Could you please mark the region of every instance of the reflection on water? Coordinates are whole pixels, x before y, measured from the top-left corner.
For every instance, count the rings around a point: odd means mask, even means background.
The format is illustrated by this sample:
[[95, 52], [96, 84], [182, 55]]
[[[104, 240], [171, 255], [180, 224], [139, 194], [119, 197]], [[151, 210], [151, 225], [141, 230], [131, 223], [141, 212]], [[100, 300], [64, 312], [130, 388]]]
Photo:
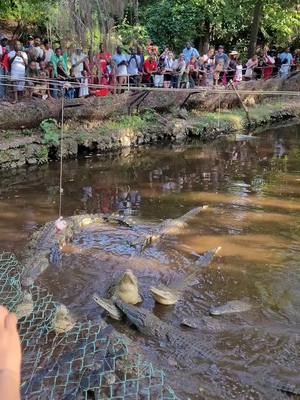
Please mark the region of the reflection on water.
[[[79, 254], [72, 248], [66, 249], [62, 269], [47, 271], [43, 281], [59, 300], [72, 307], [77, 314], [89, 319], [102, 312], [90, 299], [95, 290], [104, 296], [112, 279], [118, 276], [119, 271], [131, 267], [140, 279], [145, 307], [152, 309], [163, 320], [178, 327], [184, 317], [206, 318], [204, 328], [192, 332], [200, 343], [209, 344], [221, 355], [214, 365], [206, 361], [185, 363], [184, 355], [141, 335], [122, 323], [115, 324], [116, 328], [133, 338], [147, 351], [150, 358], [169, 372], [170, 382], [178, 391], [182, 398], [203, 399], [246, 399], [287, 398], [270, 383], [270, 378], [299, 387], [300, 263], [300, 201], [300, 133], [298, 126], [266, 132], [260, 139], [244, 142], [227, 141], [204, 145], [167, 147], [137, 150], [125, 156], [82, 159], [65, 163], [64, 174], [64, 215], [101, 212], [108, 213], [117, 211], [133, 218], [138, 224], [137, 230], [110, 227], [105, 230], [88, 229], [76, 238], [75, 244], [85, 250]], [[20, 252], [29, 234], [42, 224], [57, 217], [58, 199], [58, 164], [51, 164], [42, 168], [1, 173], [0, 204], [1, 208], [0, 233], [2, 248]], [[220, 255], [210, 267], [201, 271], [199, 283], [186, 291], [175, 307], [154, 306], [148, 287], [162, 281], [166, 283], [194, 268], [196, 254], [218, 246], [223, 246]], [[191, 208], [208, 203], [209, 209], [195, 217], [188, 227], [175, 238], [160, 242], [156, 247], [148, 249], [144, 258], [139, 258], [131, 244], [138, 240], [139, 236], [164, 219], [179, 217]], [[208, 316], [210, 307], [236, 299], [249, 301], [253, 310], [242, 314], [224, 316], [217, 320]]]

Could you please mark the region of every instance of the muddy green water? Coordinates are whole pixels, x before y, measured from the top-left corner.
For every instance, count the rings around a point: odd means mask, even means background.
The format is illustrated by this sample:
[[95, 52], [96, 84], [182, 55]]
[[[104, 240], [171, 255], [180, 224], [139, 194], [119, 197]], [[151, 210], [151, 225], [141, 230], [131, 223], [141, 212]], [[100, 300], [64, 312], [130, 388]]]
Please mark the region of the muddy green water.
[[[168, 381], [182, 399], [285, 399], [286, 395], [275, 389], [275, 382], [294, 385], [300, 390], [300, 350], [299, 346], [300, 300], [300, 126], [275, 128], [250, 141], [221, 141], [205, 145], [178, 146], [140, 149], [117, 156], [89, 157], [64, 163], [64, 186], [63, 207], [65, 217], [74, 213], [119, 212], [131, 216], [147, 227], [169, 218], [176, 218], [196, 206], [207, 204], [210, 208], [197, 216], [181, 234], [147, 251], [145, 258], [161, 263], [162, 267], [135, 265], [134, 270], [141, 282], [145, 306], [166, 322], [178, 327], [183, 317], [206, 318], [202, 328], [191, 332], [199, 342], [218, 353], [214, 361], [194, 360], [182, 351], [143, 336], [124, 323], [114, 323], [115, 328], [133, 338], [156, 365], [166, 370]], [[78, 316], [89, 318], [103, 312], [90, 300], [94, 290], [104, 296], [112, 278], [122, 269], [129, 267], [128, 257], [134, 250], [130, 245], [131, 233], [124, 230], [112, 228], [105, 231], [88, 231], [77, 239], [76, 245], [91, 249], [90, 254], [65, 254], [62, 269], [58, 271], [47, 271], [41, 281], [59, 300], [71, 307]], [[48, 166], [12, 172], [1, 173], [0, 198], [0, 237], [2, 249], [13, 251], [20, 255], [29, 234], [46, 222], [57, 218], [59, 164], [53, 163]], [[201, 253], [218, 246], [222, 246], [221, 252], [211, 266], [201, 271], [198, 284], [187, 291], [175, 307], [155, 306], [148, 291], [149, 286], [163, 280], [168, 281], [194, 267], [195, 253]], [[213, 318], [208, 316], [210, 307], [238, 299], [250, 302], [252, 309], [244, 313]], [[125, 258], [121, 265], [116, 257], [109, 258], [106, 253]]]

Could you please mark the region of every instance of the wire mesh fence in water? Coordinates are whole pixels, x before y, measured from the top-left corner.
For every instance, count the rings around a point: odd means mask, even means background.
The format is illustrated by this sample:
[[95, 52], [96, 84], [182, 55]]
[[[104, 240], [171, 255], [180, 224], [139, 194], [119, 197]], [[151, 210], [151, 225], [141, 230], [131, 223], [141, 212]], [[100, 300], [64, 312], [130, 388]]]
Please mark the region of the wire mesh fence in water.
[[122, 337], [116, 336], [111, 327], [101, 320], [76, 323], [65, 333], [57, 333], [52, 325], [59, 306], [45, 289], [32, 285], [26, 292], [22, 291], [21, 280], [24, 269], [18, 262], [14, 255], [10, 253], [0, 253], [0, 303], [6, 306], [11, 311], [15, 311], [19, 317], [18, 325], [23, 349], [22, 380], [22, 399], [41, 399], [60, 400], [83, 399], [88, 400], [117, 399], [160, 399], [164, 400], [177, 398], [175, 394], [166, 383], [163, 371], [155, 368], [152, 364], [144, 360], [138, 352], [132, 351], [130, 344]]

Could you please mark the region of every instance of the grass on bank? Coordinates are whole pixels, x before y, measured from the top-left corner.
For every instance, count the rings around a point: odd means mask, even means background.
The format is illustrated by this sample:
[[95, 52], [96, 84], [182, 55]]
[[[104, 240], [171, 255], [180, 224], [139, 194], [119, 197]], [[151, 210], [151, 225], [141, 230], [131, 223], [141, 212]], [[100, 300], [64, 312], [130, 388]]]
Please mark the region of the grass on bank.
[[[229, 110], [223, 110], [219, 113], [218, 111], [212, 112], [203, 112], [193, 111], [194, 123], [196, 130], [195, 134], [201, 135], [206, 131], [216, 129], [224, 131], [237, 130], [243, 129], [247, 126], [248, 122], [245, 112], [242, 108]], [[250, 119], [253, 124], [259, 124], [268, 120], [271, 114], [285, 109], [282, 103], [263, 103], [252, 107], [248, 107]]]
[[150, 109], [139, 115], [126, 116], [128, 115], [123, 115], [113, 120], [104, 121], [99, 130], [103, 133], [107, 133], [111, 131], [116, 130], [128, 129], [135, 132], [142, 130], [151, 124], [156, 122], [155, 114], [157, 113], [153, 110]]

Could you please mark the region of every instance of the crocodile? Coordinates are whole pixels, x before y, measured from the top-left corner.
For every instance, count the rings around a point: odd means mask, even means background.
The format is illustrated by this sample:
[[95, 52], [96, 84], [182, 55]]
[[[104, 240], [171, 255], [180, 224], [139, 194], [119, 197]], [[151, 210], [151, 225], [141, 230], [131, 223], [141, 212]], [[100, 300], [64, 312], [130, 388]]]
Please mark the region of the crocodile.
[[58, 231], [54, 221], [47, 223], [40, 229], [35, 232], [32, 236], [24, 251], [23, 263], [25, 267], [25, 271], [22, 280], [22, 286], [25, 287], [31, 286], [42, 273], [47, 269], [50, 264], [59, 264], [61, 260], [61, 250], [63, 246], [71, 240], [79, 230], [91, 224], [98, 223], [102, 223], [103, 219], [101, 214], [97, 214], [93, 215], [83, 215], [70, 217], [65, 219], [67, 228], [62, 231]]
[[63, 239], [63, 235], [58, 235], [55, 225], [55, 222], [51, 222], [46, 224], [43, 228], [34, 233], [25, 251], [26, 256], [24, 262], [25, 270], [24, 274], [22, 278], [22, 285], [25, 287], [31, 286], [39, 275], [48, 268], [50, 260], [52, 254], [59, 249], [59, 245], [61, 240]]
[[[183, 293], [188, 287], [193, 285], [197, 283], [197, 277], [199, 273], [198, 267], [196, 270], [190, 273], [184, 278], [176, 281], [167, 286], [161, 284], [157, 287], [151, 287], [150, 290], [151, 293], [157, 303], [165, 305], [172, 305], [176, 303], [181, 297]], [[207, 252], [199, 257], [195, 264], [199, 267], [205, 267], [209, 266], [216, 254], [220, 251], [221, 247], [217, 248]]]
[[215, 307], [212, 307], [209, 312], [211, 316], [219, 316], [228, 314], [245, 312], [249, 311], [252, 307], [252, 305], [246, 302], [239, 300], [232, 300], [223, 305]]
[[94, 301], [101, 307], [105, 309], [109, 314], [111, 318], [118, 320], [122, 317], [120, 312], [113, 303], [118, 298], [128, 304], [136, 304], [141, 302], [142, 298], [139, 292], [139, 288], [138, 281], [136, 277], [131, 270], [126, 270], [125, 272], [119, 280], [111, 286], [108, 292], [111, 298], [107, 300], [107, 299], [100, 298], [96, 293], [93, 296]]
[[181, 233], [183, 229], [187, 227], [188, 222], [190, 221], [197, 215], [202, 211], [207, 209], [209, 207], [206, 205], [198, 207], [191, 210], [182, 216], [178, 218], [174, 219], [168, 219], [158, 226], [152, 234], [146, 236], [142, 243], [141, 248], [141, 252], [145, 250], [145, 249], [161, 239], [165, 237], [177, 235]]
[[215, 361], [218, 356], [212, 349], [206, 349], [201, 341], [195, 336], [189, 333], [184, 332], [180, 329], [162, 321], [151, 312], [146, 309], [127, 304], [119, 299], [116, 299], [115, 304], [132, 324], [143, 334], [159, 341], [159, 342], [163, 341], [169, 344], [175, 349], [183, 349], [189, 358], [192, 357], [204, 359], [211, 361]]
[[34, 306], [32, 295], [32, 294], [28, 292], [24, 292], [23, 294], [22, 292], [22, 299], [21, 303], [17, 304], [16, 308], [15, 309], [15, 313], [17, 317], [18, 320], [22, 319], [27, 317], [33, 312]]
[[270, 378], [264, 379], [264, 385], [266, 386], [270, 386], [276, 389], [276, 390], [286, 394], [289, 396], [294, 396], [298, 398], [300, 395], [300, 385], [290, 384], [292, 383], [286, 383], [272, 377], [273, 378]]
[[68, 332], [75, 326], [76, 322], [72, 316], [71, 316], [70, 312], [66, 306], [61, 304], [59, 305], [58, 305], [52, 321], [52, 329], [58, 334], [60, 334]]

